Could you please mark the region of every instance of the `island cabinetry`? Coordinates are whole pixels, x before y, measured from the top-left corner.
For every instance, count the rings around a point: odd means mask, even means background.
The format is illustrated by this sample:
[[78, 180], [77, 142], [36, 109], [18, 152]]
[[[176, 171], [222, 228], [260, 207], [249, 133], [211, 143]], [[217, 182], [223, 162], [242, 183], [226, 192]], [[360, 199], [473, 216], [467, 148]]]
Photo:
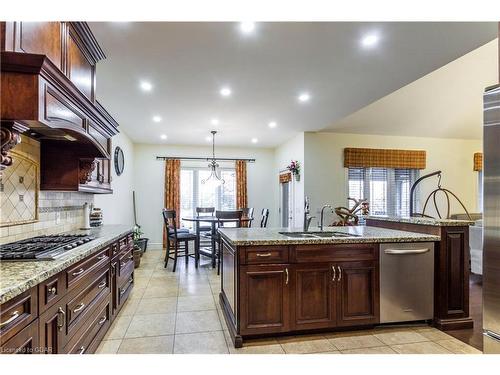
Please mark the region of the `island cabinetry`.
[[38, 313], [38, 307], [37, 288], [35, 287], [6, 302], [0, 306], [0, 343], [3, 344], [18, 334], [23, 328], [37, 317]]
[[220, 299], [225, 318], [236, 347], [240, 346], [244, 337], [296, 332], [320, 329], [332, 329], [348, 326], [372, 326], [379, 323], [379, 246], [375, 244], [343, 245], [243, 246], [239, 248], [223, 238], [222, 245], [222, 285]]
[[242, 267], [240, 275], [240, 290], [242, 302], [241, 307], [241, 334], [246, 335], [281, 332], [287, 332], [290, 328], [290, 306], [289, 302], [290, 272], [289, 266], [285, 265], [252, 265]]

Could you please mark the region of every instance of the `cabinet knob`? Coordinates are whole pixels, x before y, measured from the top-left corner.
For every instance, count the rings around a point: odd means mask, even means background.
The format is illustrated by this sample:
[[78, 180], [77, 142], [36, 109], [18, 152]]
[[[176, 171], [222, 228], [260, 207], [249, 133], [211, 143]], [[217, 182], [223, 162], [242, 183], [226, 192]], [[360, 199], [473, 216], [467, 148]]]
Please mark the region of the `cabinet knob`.
[[48, 294], [53, 296], [56, 295], [57, 291], [56, 287], [53, 287], [49, 288], [47, 292]]

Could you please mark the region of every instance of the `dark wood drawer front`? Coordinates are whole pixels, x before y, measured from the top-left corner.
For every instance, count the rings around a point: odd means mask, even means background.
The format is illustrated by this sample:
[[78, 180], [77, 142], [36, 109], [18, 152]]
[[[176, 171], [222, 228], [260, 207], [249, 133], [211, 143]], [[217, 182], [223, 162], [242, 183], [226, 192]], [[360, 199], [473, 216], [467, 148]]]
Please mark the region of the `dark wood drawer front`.
[[72, 267], [66, 271], [68, 290], [72, 289], [81, 280], [82, 280], [93, 271], [102, 265], [108, 263], [109, 259], [106, 247], [105, 249], [102, 250], [83, 261]]
[[243, 264], [258, 264], [281, 263], [288, 263], [289, 256], [288, 255], [288, 247], [279, 247], [275, 246], [269, 247], [260, 247], [250, 248], [246, 249], [243, 254], [244, 258], [242, 261]]
[[126, 279], [123, 283], [119, 285], [118, 290], [118, 296], [117, 294], [118, 300], [118, 306], [121, 307], [127, 298], [133, 286], [134, 276], [135, 275], [131, 274], [128, 279]]
[[118, 264], [118, 275], [121, 279], [122, 276], [127, 274], [127, 271], [130, 267], [131, 264], [133, 269], [133, 264], [134, 264], [132, 251], [131, 249], [127, 250], [124, 254], [120, 256]]
[[130, 261], [126, 263], [126, 265], [120, 270], [120, 274], [117, 279], [117, 284], [120, 285], [124, 284], [127, 280], [129, 280], [131, 275], [133, 274], [134, 268], [134, 261]]
[[73, 337], [68, 343], [64, 351], [69, 354], [85, 354], [92, 353], [95, 349], [91, 351], [92, 344], [97, 340], [100, 340], [104, 335], [110, 325], [110, 299], [103, 301], [96, 311], [96, 313], [91, 316], [87, 322]]
[[122, 251], [126, 249], [128, 250], [130, 243], [129, 245], [128, 237], [124, 237], [119, 240], [119, 247], [120, 251]]
[[40, 314], [50, 307], [60, 299], [64, 296], [67, 290], [66, 285], [66, 272], [62, 272], [57, 275], [43, 282], [38, 286], [39, 296], [39, 312]]
[[332, 261], [371, 260], [376, 259], [378, 249], [378, 245], [368, 244], [366, 245], [360, 244], [354, 245], [337, 245], [297, 246], [291, 247], [290, 256], [290, 262], [302, 263], [307, 262], [327, 262]]
[[119, 246], [118, 242], [111, 244], [111, 257], [115, 257], [115, 256], [119, 255]]
[[38, 316], [37, 296], [37, 286], [8, 301], [0, 307], [0, 342], [2, 344], [11, 338], [19, 332]]
[[3, 344], [1, 349], [0, 354], [39, 354], [39, 346], [38, 323], [38, 319], [32, 322], [4, 344]]

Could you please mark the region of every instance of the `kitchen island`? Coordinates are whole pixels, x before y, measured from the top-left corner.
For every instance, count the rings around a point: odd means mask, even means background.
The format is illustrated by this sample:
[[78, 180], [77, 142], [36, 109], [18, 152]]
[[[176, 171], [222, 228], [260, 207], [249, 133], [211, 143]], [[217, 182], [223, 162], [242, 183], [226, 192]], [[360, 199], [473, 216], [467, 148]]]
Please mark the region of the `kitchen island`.
[[274, 228], [221, 228], [222, 246], [222, 266], [220, 302], [227, 326], [235, 347], [242, 347], [244, 338], [315, 331], [370, 328], [380, 323], [380, 306], [379, 253], [381, 244], [402, 244], [421, 243], [440, 244], [440, 235], [365, 226], [328, 228], [328, 235], [323, 232], [311, 233], [289, 232], [285, 229]]

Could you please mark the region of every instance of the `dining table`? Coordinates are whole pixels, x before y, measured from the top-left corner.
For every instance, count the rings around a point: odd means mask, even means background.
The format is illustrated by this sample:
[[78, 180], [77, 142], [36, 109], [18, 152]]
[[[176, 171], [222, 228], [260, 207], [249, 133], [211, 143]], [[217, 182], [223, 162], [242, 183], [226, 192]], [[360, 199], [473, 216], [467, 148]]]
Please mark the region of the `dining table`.
[[[220, 219], [214, 216], [203, 215], [199, 216], [185, 216], [180, 219], [184, 221], [194, 222], [195, 226], [196, 239], [195, 242], [195, 264], [197, 268], [199, 264], [200, 254], [211, 258], [212, 267], [215, 268], [216, 264], [216, 238], [217, 224], [220, 223], [226, 224], [227, 223], [236, 223], [240, 221], [242, 225], [245, 223], [247, 224], [252, 222], [255, 219], [252, 217], [242, 217], [239, 221], [239, 219]], [[200, 243], [200, 237], [201, 233], [200, 228], [200, 223], [210, 223], [211, 228], [210, 233], [211, 246], [209, 249], [205, 248], [201, 248]]]

